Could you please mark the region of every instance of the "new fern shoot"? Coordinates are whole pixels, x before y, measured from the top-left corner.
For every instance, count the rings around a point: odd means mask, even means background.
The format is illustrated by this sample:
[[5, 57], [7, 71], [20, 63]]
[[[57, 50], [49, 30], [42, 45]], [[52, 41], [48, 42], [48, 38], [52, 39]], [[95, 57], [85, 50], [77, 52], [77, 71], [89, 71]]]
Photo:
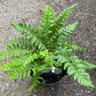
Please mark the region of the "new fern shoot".
[[69, 14], [76, 4], [64, 9], [56, 18], [54, 12], [50, 6], [48, 6], [48, 5], [44, 8], [42, 17], [39, 24], [36, 26], [31, 26], [31, 24], [21, 23], [16, 23], [12, 24], [13, 27], [23, 35], [23, 36], [9, 41], [5, 43], [5, 50], [1, 49], [0, 50], [0, 60], [6, 58], [10, 58], [8, 63], [3, 64], [2, 67], [0, 64], [0, 70], [4, 70], [4, 72], [7, 72], [11, 74], [5, 79], [16, 79], [27, 78], [25, 77], [29, 78], [31, 71], [33, 72], [32, 79], [32, 84], [28, 90], [29, 91], [33, 89], [40, 82], [39, 80], [43, 78], [41, 76], [40, 78], [41, 70], [48, 68], [52, 68], [54, 66], [63, 70], [67, 69], [68, 76], [69, 75], [74, 75], [74, 80], [78, 79], [77, 80], [81, 85], [88, 86], [94, 88], [96, 88], [95, 87], [90, 79], [90, 77], [88, 73], [86, 73], [86, 70], [96, 68], [96, 65], [90, 63], [86, 61], [84, 61], [80, 59], [76, 56], [72, 55], [72, 50], [79, 50], [81, 51], [85, 49], [82, 47], [74, 42], [69, 42], [67, 41], [68, 37], [72, 34], [72, 32], [75, 28], [78, 23], [79, 22], [75, 22], [72, 24], [65, 26], [67, 19]]

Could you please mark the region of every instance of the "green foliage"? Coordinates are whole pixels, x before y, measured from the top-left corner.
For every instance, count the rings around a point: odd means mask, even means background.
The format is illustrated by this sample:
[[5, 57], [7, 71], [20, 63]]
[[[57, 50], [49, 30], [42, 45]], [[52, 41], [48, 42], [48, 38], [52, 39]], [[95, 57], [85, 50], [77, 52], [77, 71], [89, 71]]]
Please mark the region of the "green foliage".
[[[39, 47], [38, 48], [43, 50], [46, 49], [46, 48], [41, 39], [40, 38], [39, 36], [38, 38], [39, 30], [37, 33], [37, 29], [36, 31], [34, 25], [31, 29], [31, 25], [29, 23], [28, 27], [26, 24], [18, 23], [13, 24], [11, 25], [15, 27], [14, 28], [20, 32], [22, 33], [20, 34], [25, 34], [25, 40], [23, 42], [24, 45], [22, 46], [26, 45], [27, 42], [27, 47], [30, 46], [31, 47], [30, 50], [34, 44], [35, 47]], [[22, 44], [22, 41], [21, 42]], [[28, 43], [29, 43], [29, 44], [28, 45]]]
[[54, 17], [55, 19], [54, 15], [55, 15], [53, 10], [51, 9], [52, 8], [47, 5], [43, 11], [43, 15], [41, 16], [44, 18], [41, 18], [40, 25], [37, 26], [37, 28], [38, 28], [40, 32], [38, 33], [43, 33], [43, 35], [41, 37], [43, 38], [49, 34], [53, 32], [52, 31], [48, 29], [53, 26], [55, 22], [54, 21]]
[[63, 28], [63, 23], [64, 25], [66, 20], [67, 22], [67, 19], [71, 10], [73, 9], [76, 4], [73, 5], [65, 9], [59, 14], [55, 20], [55, 22], [56, 22], [54, 26], [56, 29], [57, 30], [61, 28], [62, 26]]
[[39, 80], [44, 78], [40, 77], [37, 73], [36, 75], [32, 75], [32, 81], [33, 81], [31, 86], [29, 87], [27, 91], [30, 91], [35, 88], [36, 85], [36, 88], [38, 83], [39, 85], [40, 81]]
[[5, 49], [0, 49], [0, 60], [5, 58], [10, 58], [8, 63], [3, 64], [3, 66], [0, 65], [0, 70], [2, 70], [9, 73], [9, 76], [5, 78], [8, 79], [19, 79], [19, 81], [22, 77], [24, 80], [27, 76], [28, 79], [32, 71], [33, 72], [32, 77], [32, 84], [27, 91], [29, 91], [35, 88], [40, 81], [39, 80], [44, 78], [40, 77], [41, 73], [41, 70], [48, 68], [52, 68], [54, 66], [63, 70], [67, 69], [68, 76], [69, 75], [74, 75], [74, 80], [76, 80], [77, 78], [78, 83], [79, 83], [85, 86], [89, 86], [95, 88], [90, 79], [90, 77], [86, 71], [86, 70], [96, 68], [96, 65], [90, 63], [86, 61], [81, 60], [76, 56], [72, 56], [72, 50], [78, 50], [82, 51], [85, 49], [81, 46], [74, 42], [67, 42], [68, 37], [72, 34], [72, 32], [75, 28], [78, 23], [78, 22], [73, 23], [66, 26], [65, 25], [66, 22], [69, 14], [76, 4], [73, 5], [65, 9], [55, 18], [55, 16], [54, 12], [51, 7], [47, 5], [45, 8], [44, 8], [42, 17], [40, 22], [39, 25], [35, 26], [31, 26], [30, 24], [27, 25], [26, 23], [22, 24], [23, 23], [15, 23], [11, 25], [18, 31], [21, 32], [22, 37], [17, 38], [9, 41], [5, 43]]
[[86, 73], [85, 72], [86, 70], [96, 68], [96, 66], [85, 61], [85, 62], [81, 60], [79, 60], [77, 56], [68, 56], [68, 54], [66, 52], [68, 51], [65, 51], [66, 54], [58, 54], [55, 59], [58, 59], [59, 63], [58, 62], [56, 66], [58, 66], [58, 64], [63, 63], [64, 69], [68, 69], [67, 70], [68, 75], [73, 75], [74, 73], [74, 80], [76, 80], [77, 79], [79, 83], [80, 83], [85, 86], [89, 86], [95, 88], [90, 79], [89, 75]]
[[82, 51], [86, 49], [74, 42], [64, 42], [62, 46], [64, 48], [69, 49], [78, 50]]
[[[65, 46], [64, 44], [64, 41], [66, 41], [70, 34], [72, 34], [72, 32], [71, 31], [74, 30], [74, 28], [75, 28], [78, 22], [69, 25], [65, 27], [62, 27], [58, 30], [59, 36], [58, 36], [57, 43], [58, 45], [63, 46], [63, 45]], [[71, 44], [68, 44], [68, 45], [71, 45]], [[73, 45], [73, 44], [72, 45]]]

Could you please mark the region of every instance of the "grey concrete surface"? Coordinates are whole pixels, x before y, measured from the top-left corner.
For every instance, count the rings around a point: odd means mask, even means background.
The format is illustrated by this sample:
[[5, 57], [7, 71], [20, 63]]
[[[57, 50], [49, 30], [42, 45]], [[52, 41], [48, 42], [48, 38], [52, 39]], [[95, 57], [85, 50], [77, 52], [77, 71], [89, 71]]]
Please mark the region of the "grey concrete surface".
[[[81, 59], [86, 60], [87, 60], [92, 63], [96, 64], [96, 0], [0, 0], [0, 48], [4, 48], [4, 43], [9, 40], [16, 37], [20, 36], [20, 33], [15, 30], [11, 25], [12, 23], [19, 22], [24, 22], [29, 23], [32, 25], [37, 25], [40, 19], [43, 9], [46, 5], [50, 5], [52, 7], [56, 14], [56, 16], [65, 8], [73, 4], [78, 3], [78, 4], [73, 10], [70, 15], [67, 23], [70, 24], [70, 23], [74, 23], [75, 21], [79, 21], [79, 23], [74, 32], [72, 36], [70, 36], [69, 40], [76, 42], [86, 48], [87, 48], [87, 51], [83, 52], [79, 52], [77, 51], [72, 54], [74, 54], [78, 55]], [[31, 76], [29, 79], [21, 80], [11, 80], [13, 81], [8, 80], [4, 80], [4, 76], [5, 77], [9, 74], [1, 72], [0, 73], [0, 96], [96, 96], [96, 89], [94, 89], [87, 87], [82, 86], [75, 81], [73, 80], [73, 76], [65, 76], [62, 80], [62, 81], [57, 84], [52, 86], [48, 86], [40, 85], [32, 91], [24, 93], [24, 89], [25, 91], [31, 84]], [[90, 74], [92, 82], [96, 87], [96, 70], [89, 70], [88, 73]], [[2, 64], [7, 61], [5, 60], [3, 61], [1, 61], [0, 64]]]

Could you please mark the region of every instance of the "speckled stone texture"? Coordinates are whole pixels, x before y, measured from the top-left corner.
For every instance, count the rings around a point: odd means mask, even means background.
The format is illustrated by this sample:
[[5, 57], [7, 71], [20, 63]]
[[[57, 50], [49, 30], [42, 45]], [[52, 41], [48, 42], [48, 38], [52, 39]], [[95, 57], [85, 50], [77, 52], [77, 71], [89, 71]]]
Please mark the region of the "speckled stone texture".
[[[78, 4], [73, 10], [70, 15], [67, 23], [70, 24], [76, 22], [74, 21], [79, 21], [79, 23], [73, 33], [74, 34], [70, 36], [69, 41], [73, 41], [76, 42], [81, 45], [87, 49], [85, 52], [80, 52], [76, 51], [72, 54], [74, 54], [78, 55], [80, 59], [86, 60], [92, 63], [96, 64], [96, 0], [0, 0], [0, 48], [4, 48], [4, 43], [7, 41], [20, 36], [20, 33], [15, 30], [11, 25], [12, 23], [17, 22], [24, 22], [29, 23], [32, 25], [37, 25], [40, 19], [43, 9], [46, 5], [50, 5], [52, 7], [56, 14], [56, 16], [65, 8], [73, 4], [78, 3]], [[0, 73], [0, 96], [96, 96], [96, 89], [94, 89], [82, 86], [75, 81], [73, 80], [73, 76], [66, 76], [59, 82], [56, 85], [50, 86], [39, 85], [37, 89], [36, 87], [33, 91], [27, 92], [24, 93], [24, 89], [25, 91], [31, 84], [31, 77], [28, 79], [17, 81], [19, 80], [11, 80], [13, 81], [7, 80], [5, 82], [4, 78], [9, 74], [1, 72]], [[92, 82], [96, 87], [96, 70], [88, 70], [87, 72], [90, 74]], [[2, 61], [1, 60], [0, 64], [2, 64], [6, 62], [6, 60]]]

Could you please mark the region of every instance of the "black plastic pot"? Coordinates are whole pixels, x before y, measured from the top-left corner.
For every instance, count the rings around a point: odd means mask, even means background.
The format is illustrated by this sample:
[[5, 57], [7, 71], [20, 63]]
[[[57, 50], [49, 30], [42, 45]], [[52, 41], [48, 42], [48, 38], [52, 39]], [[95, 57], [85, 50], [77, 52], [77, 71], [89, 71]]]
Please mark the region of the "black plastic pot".
[[[39, 75], [45, 80], [40, 80], [41, 84], [48, 85], [53, 85], [60, 81], [66, 74], [67, 76], [67, 70], [55, 69], [54, 73], [52, 72], [52, 68], [47, 68], [49, 69], [45, 69], [40, 72], [43, 74]], [[32, 74], [31, 73], [31, 75], [32, 75]]]
[[51, 85], [55, 84], [61, 80], [66, 74], [67, 76], [67, 70], [55, 69], [55, 71], [56, 72], [52, 73], [52, 68], [47, 68], [49, 69], [45, 69], [41, 71], [42, 73], [41, 77], [45, 80], [43, 81], [41, 81], [41, 83], [47, 85]]

